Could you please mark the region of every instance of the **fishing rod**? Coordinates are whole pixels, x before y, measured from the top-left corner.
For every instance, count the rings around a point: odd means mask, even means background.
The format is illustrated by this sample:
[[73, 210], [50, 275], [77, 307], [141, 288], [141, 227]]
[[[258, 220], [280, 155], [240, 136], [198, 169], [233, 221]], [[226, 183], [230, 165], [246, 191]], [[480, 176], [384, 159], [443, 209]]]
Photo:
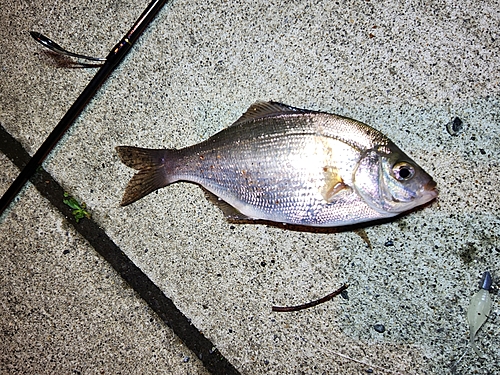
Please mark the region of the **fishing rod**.
[[106, 80], [127, 54], [143, 32], [159, 12], [168, 0], [153, 0], [147, 7], [132, 27], [118, 43], [114, 46], [105, 59], [99, 58], [94, 58], [69, 52], [65, 50], [53, 41], [39, 33], [35, 32], [30, 32], [31, 36], [48, 48], [60, 54], [94, 61], [98, 61], [103, 63], [99, 70], [66, 113], [36, 152], [0, 199], [0, 217], [28, 180], [32, 178], [36, 171], [50, 153]]
[[65, 60], [59, 63], [61, 67], [70, 67], [89, 68], [93, 68], [102, 67], [107, 60], [107, 58], [100, 58], [88, 56], [71, 52], [64, 49], [59, 45], [44, 35], [38, 32], [30, 31], [30, 35], [38, 42], [47, 48], [53, 51], [59, 56], [67, 56], [81, 60], [86, 60], [91, 61], [86, 63], [82, 62], [74, 62], [71, 58], [67, 61]]
[[63, 55], [81, 59], [95, 61], [99, 62], [103, 62], [107, 61], [107, 58], [98, 58], [75, 53], [68, 51], [64, 49], [59, 45], [47, 37], [40, 33], [31, 31], [30, 34], [34, 39], [47, 48], [61, 55]]

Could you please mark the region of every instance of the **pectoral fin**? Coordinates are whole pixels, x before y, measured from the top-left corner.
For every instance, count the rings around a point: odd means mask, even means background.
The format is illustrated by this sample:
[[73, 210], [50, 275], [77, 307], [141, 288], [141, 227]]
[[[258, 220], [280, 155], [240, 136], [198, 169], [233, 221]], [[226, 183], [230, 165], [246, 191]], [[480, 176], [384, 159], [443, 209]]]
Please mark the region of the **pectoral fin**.
[[321, 193], [324, 199], [329, 203], [333, 202], [340, 193], [348, 191], [350, 192], [351, 188], [345, 184], [342, 178], [339, 174], [338, 169], [332, 166], [327, 166], [323, 168], [325, 185], [322, 187]]

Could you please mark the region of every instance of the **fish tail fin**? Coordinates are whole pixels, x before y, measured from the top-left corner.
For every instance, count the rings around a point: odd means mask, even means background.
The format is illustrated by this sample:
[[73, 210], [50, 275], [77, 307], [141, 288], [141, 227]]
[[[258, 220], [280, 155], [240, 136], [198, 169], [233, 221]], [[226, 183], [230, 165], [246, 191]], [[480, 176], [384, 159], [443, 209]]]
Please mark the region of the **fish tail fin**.
[[122, 200], [120, 204], [124, 206], [128, 205], [134, 202], [156, 190], [166, 186], [173, 182], [167, 169], [168, 165], [169, 155], [173, 150], [159, 149], [148, 149], [129, 146], [117, 146], [116, 150], [122, 162], [129, 167], [139, 170], [132, 178], [129, 182], [125, 190]]

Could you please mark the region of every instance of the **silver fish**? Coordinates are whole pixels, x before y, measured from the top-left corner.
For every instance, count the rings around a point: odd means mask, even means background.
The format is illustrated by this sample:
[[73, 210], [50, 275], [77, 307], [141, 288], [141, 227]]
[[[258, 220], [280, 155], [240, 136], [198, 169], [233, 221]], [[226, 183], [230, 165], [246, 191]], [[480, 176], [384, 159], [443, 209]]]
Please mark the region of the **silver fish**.
[[328, 227], [343, 226], [395, 216], [433, 200], [438, 194], [436, 184], [430, 176], [383, 134], [363, 123], [347, 118], [331, 114], [295, 108], [274, 102], [258, 102], [250, 107], [234, 124], [200, 143], [183, 149], [147, 149], [125, 146], [115, 147], [124, 164], [139, 171], [128, 183], [121, 204], [125, 206], [158, 189], [178, 181], [186, 181], [198, 184], [217, 197], [228, 219], [241, 219], [262, 220], [307, 226]]

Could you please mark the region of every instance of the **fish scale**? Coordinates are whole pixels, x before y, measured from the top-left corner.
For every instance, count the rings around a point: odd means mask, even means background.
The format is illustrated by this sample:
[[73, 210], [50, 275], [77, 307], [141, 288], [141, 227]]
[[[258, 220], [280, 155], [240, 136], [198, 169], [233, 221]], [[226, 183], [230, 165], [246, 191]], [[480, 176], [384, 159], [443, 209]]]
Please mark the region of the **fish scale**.
[[[243, 140], [238, 143], [238, 148], [231, 147], [227, 142], [225, 148], [216, 147], [216, 154], [208, 153], [196, 163], [192, 159], [197, 153], [190, 149], [186, 150], [187, 157], [183, 159], [183, 166], [172, 174], [180, 180], [186, 180], [198, 183], [240, 211], [246, 211], [242, 206], [263, 212], [252, 214], [270, 220], [280, 216], [295, 215], [294, 217], [305, 216], [304, 220], [309, 222], [311, 209], [319, 210], [329, 202], [323, 200], [320, 192], [323, 185], [323, 167], [330, 165], [338, 165], [340, 157], [335, 152], [329, 157], [322, 149], [322, 143], [317, 141], [318, 136], [286, 135], [277, 134], [275, 137], [271, 137]], [[197, 164], [196, 168], [187, 170], [186, 166], [190, 166]], [[332, 147], [338, 141], [331, 139]], [[274, 150], [271, 155], [268, 150]], [[355, 164], [352, 159], [349, 164]]]
[[436, 184], [429, 175], [380, 132], [360, 122], [340, 116], [290, 107], [279, 103], [270, 102], [253, 104], [242, 117], [229, 127], [200, 143], [178, 150], [151, 150], [127, 146], [117, 147], [118, 154], [126, 165], [139, 170], [126, 187], [122, 205], [127, 205], [157, 189], [178, 181], [186, 181], [198, 184], [216, 197], [227, 218], [261, 220], [311, 226], [342, 226], [394, 216], [434, 199], [437, 195]]

